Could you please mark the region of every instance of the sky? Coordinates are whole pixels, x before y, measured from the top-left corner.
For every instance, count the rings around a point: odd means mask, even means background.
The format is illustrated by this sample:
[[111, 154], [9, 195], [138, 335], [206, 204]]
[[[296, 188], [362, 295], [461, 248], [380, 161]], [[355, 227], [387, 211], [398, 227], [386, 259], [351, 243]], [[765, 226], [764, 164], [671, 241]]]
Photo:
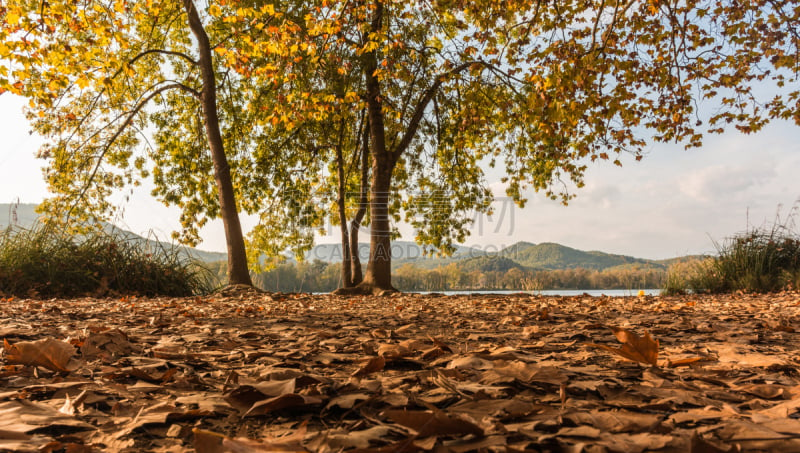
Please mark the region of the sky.
[[[746, 136], [735, 131], [707, 137], [703, 148], [684, 150], [682, 144], [659, 144], [652, 146], [640, 162], [623, 155], [621, 168], [607, 162], [593, 163], [587, 171], [584, 188], [574, 191], [576, 197], [566, 207], [539, 194], [529, 193], [529, 201], [523, 210], [502, 198], [497, 199], [494, 217], [479, 216], [465, 244], [489, 251], [501, 249], [520, 241], [535, 243], [554, 242], [582, 250], [595, 250], [644, 258], [657, 259], [715, 252], [715, 243], [754, 227], [770, 226], [778, 218], [785, 223], [800, 198], [800, 127], [788, 122], [774, 122], [758, 133]], [[6, 93], [0, 96], [0, 203], [39, 203], [48, 195], [41, 171], [44, 162], [34, 157], [41, 140], [28, 132], [30, 128], [22, 112], [25, 100]], [[129, 202], [120, 197], [118, 201], [124, 208], [124, 216], [113, 221], [120, 226], [143, 236], [151, 232], [165, 240], [179, 225], [177, 208], [166, 208], [150, 196], [148, 186], [136, 188]], [[214, 221], [201, 230], [202, 243], [197, 248], [212, 251], [225, 251], [224, 233], [221, 221]], [[337, 227], [328, 227], [331, 234], [318, 238], [320, 243], [338, 242]], [[498, 181], [489, 181], [496, 195], [504, 195], [502, 184]], [[413, 232], [401, 225], [402, 240], [413, 240]], [[245, 216], [242, 221], [245, 231], [253, 226], [256, 220]]]

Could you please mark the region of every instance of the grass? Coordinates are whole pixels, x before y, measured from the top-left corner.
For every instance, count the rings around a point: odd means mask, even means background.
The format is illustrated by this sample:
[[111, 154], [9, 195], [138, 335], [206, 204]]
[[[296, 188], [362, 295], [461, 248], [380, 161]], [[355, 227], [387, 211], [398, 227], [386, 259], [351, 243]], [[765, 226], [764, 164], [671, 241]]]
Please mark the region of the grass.
[[213, 289], [214, 281], [209, 271], [191, 260], [177, 249], [129, 239], [101, 232], [94, 232], [78, 237], [70, 236], [42, 225], [36, 225], [31, 229], [9, 228], [0, 234], [0, 294], [21, 297], [54, 297], [99, 296], [131, 294], [146, 296], [186, 296], [207, 293]]
[[723, 244], [715, 244], [718, 256], [706, 260], [675, 264], [669, 269], [663, 294], [682, 294], [689, 290], [696, 293], [719, 293], [739, 291], [761, 293], [800, 289], [800, 238], [793, 228], [792, 215], [787, 222], [776, 221], [771, 227], [756, 228], [728, 239]]

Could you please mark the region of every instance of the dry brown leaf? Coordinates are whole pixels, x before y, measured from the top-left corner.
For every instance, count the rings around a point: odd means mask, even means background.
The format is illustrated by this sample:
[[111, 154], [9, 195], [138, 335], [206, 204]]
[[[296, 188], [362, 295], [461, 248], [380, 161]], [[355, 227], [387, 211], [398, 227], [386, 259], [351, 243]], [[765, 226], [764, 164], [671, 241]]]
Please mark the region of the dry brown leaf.
[[692, 364], [697, 363], [703, 361], [707, 361], [710, 359], [703, 357], [690, 357], [676, 360], [668, 360], [668, 367], [675, 368], [685, 366], [689, 366]]
[[380, 371], [384, 368], [386, 363], [386, 359], [383, 356], [371, 357], [362, 367], [361, 367], [352, 374], [352, 376], [361, 377]]
[[118, 329], [114, 329], [101, 332], [91, 333], [83, 342], [80, 348], [83, 358], [90, 359], [100, 356], [109, 359], [118, 358], [130, 354], [135, 350], [134, 346], [130, 343], [126, 334]]
[[378, 348], [377, 354], [389, 360], [395, 360], [407, 357], [413, 354], [412, 350], [405, 346], [400, 344], [381, 344]]
[[382, 413], [391, 420], [416, 432], [418, 437], [422, 438], [432, 436], [436, 436], [466, 434], [472, 434], [478, 436], [484, 436], [484, 430], [473, 422], [462, 416], [454, 415], [450, 415], [440, 411], [417, 411], [395, 410], [387, 410]]
[[195, 435], [194, 442], [195, 449], [199, 453], [254, 453], [277, 452], [290, 452], [305, 453], [309, 451], [301, 444], [307, 432], [307, 422], [304, 422], [294, 429], [292, 434], [280, 437], [268, 436], [262, 439], [231, 438], [215, 432], [194, 428], [193, 431]]
[[584, 343], [589, 346], [606, 350], [630, 360], [655, 366], [657, 366], [657, 361], [659, 345], [659, 341], [651, 338], [648, 332], [645, 332], [644, 337], [640, 337], [631, 331], [623, 328], [612, 327], [611, 329], [617, 338], [622, 344], [622, 348], [615, 348], [605, 345], [590, 343]]
[[364, 393], [357, 393], [351, 394], [341, 395], [331, 399], [326, 406], [326, 410], [332, 407], [338, 407], [342, 409], [352, 409], [355, 405], [357, 403], [361, 401], [367, 401], [373, 397], [368, 394]]
[[370, 444], [385, 438], [391, 431], [389, 427], [377, 425], [367, 429], [354, 431], [338, 430], [334, 432], [326, 432], [319, 434], [324, 437], [326, 446], [334, 451], [343, 449], [354, 448], [365, 449], [370, 447]]
[[690, 446], [690, 453], [733, 453], [739, 451], [735, 446], [729, 446], [725, 449], [721, 448], [713, 443], [707, 441], [699, 436], [697, 432], [695, 431], [692, 436]]
[[10, 364], [19, 364], [31, 366], [40, 366], [54, 371], [63, 372], [69, 372], [75, 370], [80, 366], [80, 362], [72, 358], [76, 351], [74, 346], [66, 342], [48, 338], [36, 341], [30, 342], [25, 341], [16, 343], [12, 345], [4, 338], [4, 347], [6, 351], [6, 361]]
[[193, 430], [194, 436], [194, 447], [197, 453], [225, 453], [225, 450], [223, 446], [223, 441], [227, 438], [224, 435], [209, 431], [195, 428]]
[[45, 427], [67, 427], [80, 430], [95, 429], [93, 425], [80, 420], [72, 416], [63, 414], [53, 407], [42, 403], [23, 400], [15, 400], [11, 401], [0, 402], [0, 430], [8, 432], [27, 433]]
[[564, 418], [569, 420], [578, 425], [589, 425], [599, 429], [605, 432], [617, 433], [622, 432], [647, 432], [658, 426], [662, 419], [662, 415], [622, 410], [613, 410], [609, 411], [593, 410], [588, 412], [576, 411], [563, 415]]
[[249, 416], [263, 415], [272, 412], [290, 408], [299, 408], [309, 406], [313, 406], [321, 404], [323, 400], [317, 397], [301, 395], [293, 393], [291, 394], [286, 394], [254, 403], [250, 409], [242, 415]]

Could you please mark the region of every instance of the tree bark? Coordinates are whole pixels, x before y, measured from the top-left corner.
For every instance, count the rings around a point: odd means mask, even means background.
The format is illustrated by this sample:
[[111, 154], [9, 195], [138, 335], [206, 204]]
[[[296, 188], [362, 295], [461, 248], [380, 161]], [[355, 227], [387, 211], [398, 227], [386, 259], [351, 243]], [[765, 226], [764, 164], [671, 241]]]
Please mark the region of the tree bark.
[[[390, 152], [386, 149], [384, 120], [382, 105], [380, 83], [375, 74], [378, 67], [378, 56], [374, 49], [364, 55], [365, 82], [367, 95], [367, 111], [370, 136], [370, 145], [372, 157], [372, 178], [370, 190], [370, 254], [365, 277], [359, 286], [366, 292], [379, 293], [386, 290], [394, 291], [391, 281], [391, 228], [388, 203], [391, 186], [391, 180], [395, 162]], [[377, 2], [371, 25], [371, 31], [376, 34], [381, 30], [383, 19], [383, 3]]]
[[[338, 193], [337, 204], [340, 223], [342, 254], [341, 275], [342, 287], [348, 288], [354, 286], [352, 275], [352, 251], [348, 233], [348, 228], [345, 204], [345, 188], [346, 190], [345, 177], [344, 160], [342, 150], [342, 141], [341, 137], [336, 148], [337, 169], [338, 181]], [[342, 124], [342, 131], [344, 127]]]
[[214, 176], [217, 187], [220, 210], [226, 236], [229, 284], [241, 284], [252, 286], [252, 282], [247, 264], [246, 251], [232, 181], [230, 169], [225, 152], [220, 130], [216, 98], [216, 79], [209, 40], [196, 8], [192, 0], [183, 0], [183, 5], [188, 17], [189, 26], [196, 40], [199, 57], [198, 64], [200, 68], [203, 86], [201, 99], [206, 133], [214, 167]]
[[361, 159], [360, 191], [358, 209], [350, 225], [350, 247], [352, 258], [352, 280], [354, 285], [360, 284], [363, 280], [363, 275], [359, 252], [359, 230], [367, 211], [368, 206], [369, 180], [369, 161], [370, 157], [369, 148], [369, 130], [367, 125], [362, 132]]

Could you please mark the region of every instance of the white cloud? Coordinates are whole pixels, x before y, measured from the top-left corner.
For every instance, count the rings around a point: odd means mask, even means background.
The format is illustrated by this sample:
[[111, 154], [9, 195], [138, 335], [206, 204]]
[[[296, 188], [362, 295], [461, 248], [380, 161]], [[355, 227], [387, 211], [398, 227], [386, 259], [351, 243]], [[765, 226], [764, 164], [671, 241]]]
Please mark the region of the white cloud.
[[689, 173], [679, 186], [681, 192], [696, 200], [703, 202], [713, 202], [721, 200], [740, 200], [747, 197], [748, 193], [759, 189], [776, 177], [775, 163], [769, 159], [756, 162], [751, 161], [743, 162], [738, 165], [717, 165], [695, 170]]

